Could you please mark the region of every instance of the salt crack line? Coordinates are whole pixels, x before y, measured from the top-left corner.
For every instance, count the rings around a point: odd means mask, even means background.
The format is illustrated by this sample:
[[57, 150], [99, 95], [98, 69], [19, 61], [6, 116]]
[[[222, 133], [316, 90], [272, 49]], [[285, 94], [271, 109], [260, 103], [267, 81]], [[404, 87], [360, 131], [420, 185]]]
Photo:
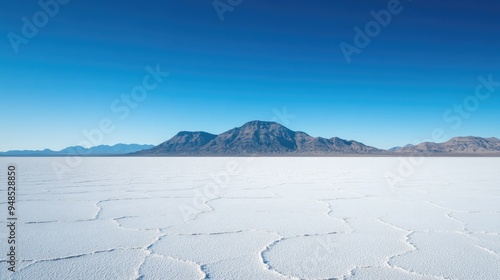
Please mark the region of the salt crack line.
[[342, 276], [342, 280], [347, 280], [355, 276], [355, 271], [361, 269], [367, 268], [371, 268], [375, 266], [373, 266], [367, 265], [369, 266], [361, 266], [363, 267], [354, 266], [354, 268], [349, 270], [349, 272]]
[[333, 210], [331, 206], [332, 205], [328, 203], [324, 200], [313, 200], [321, 203], [327, 206], [328, 210], [326, 214], [328, 217], [334, 220], [340, 220], [349, 230], [350, 231], [346, 233], [355, 233], [355, 229], [348, 223], [348, 219], [346, 218], [340, 218], [332, 216]]
[[498, 258], [500, 258], [500, 254], [496, 253], [498, 252], [493, 251], [490, 249], [482, 246], [476, 243], [473, 243], [474, 246], [488, 253], [493, 255]]
[[446, 217], [448, 217], [448, 218], [461, 224], [462, 226], [462, 231], [465, 233], [470, 233], [467, 229], [468, 224], [452, 216], [454, 212], [448, 212], [450, 213], [446, 213]]
[[411, 236], [412, 235], [416, 233], [416, 231], [411, 231], [404, 229], [382, 220], [382, 219], [378, 218], [376, 220], [382, 223], [400, 230], [407, 233], [404, 236], [404, 242], [409, 245], [412, 249], [392, 256], [390, 256], [385, 259], [385, 263], [389, 268], [398, 270], [405, 273], [416, 276], [429, 277], [433, 277], [437, 279], [438, 279], [446, 280], [447, 279], [439, 276], [423, 274], [418, 272], [405, 269], [392, 264], [391, 263], [395, 258], [402, 257], [406, 255], [410, 254], [419, 250], [410, 240]]
[[333, 213], [333, 210], [330, 204], [322, 200], [318, 199], [319, 200], [311, 200], [317, 202], [318, 202], [324, 205], [326, 205], [327, 209], [327, 211], [326, 215], [331, 218], [332, 218], [334, 217], [330, 215]]
[[299, 278], [290, 276], [282, 273], [274, 269], [266, 258], [265, 255], [266, 253], [270, 252], [271, 248], [275, 246], [278, 243], [284, 240], [288, 239], [289, 238], [280, 237], [280, 238], [266, 245], [266, 247], [261, 251], [259, 253], [260, 264], [264, 267], [264, 269], [270, 272], [271, 273], [284, 277], [288, 279], [301, 279]]
[[94, 204], [95, 207], [97, 207], [97, 210], [93, 218], [91, 219], [94, 220], [98, 220], [100, 217], [101, 212], [103, 208], [99, 205], [104, 202], [106, 201], [104, 200], [100, 201], [99, 201]]
[[286, 240], [291, 239], [302, 237], [326, 236], [329, 235], [341, 234], [343, 233], [335, 232], [329, 232], [331, 233], [313, 234], [309, 234], [299, 235], [288, 237], [281, 237], [278, 239], [268, 244], [259, 254], [261, 264], [264, 268], [270, 272], [286, 278], [289, 279], [300, 279], [300, 278], [282, 273], [273, 268], [269, 261], [267, 259], [265, 255], [270, 252], [272, 248], [278, 244], [278, 243]]
[[145, 277], [141, 272], [142, 269], [148, 257], [152, 254], [153, 254], [152, 250], [151, 250], [154, 245], [163, 238], [167, 234], [162, 234], [161, 230], [160, 229], [156, 229], [157, 234], [158, 234], [154, 240], [150, 244], [145, 246], [144, 250], [146, 254], [142, 261], [141, 262], [135, 270], [135, 279], [140, 280], [144, 278]]
[[100, 250], [92, 252], [62, 257], [47, 259], [36, 260], [24, 259], [20, 261], [33, 262], [18, 270], [18, 272], [24, 271], [26, 269], [32, 266], [40, 263], [49, 262], [59, 261], [78, 258], [89, 256], [97, 254], [109, 253], [117, 251], [137, 250], [141, 250], [142, 248], [136, 247], [134, 247], [130, 248], [115, 248], [104, 250]]
[[390, 256], [385, 259], [385, 262], [389, 268], [395, 268], [395, 266], [391, 265], [391, 261], [396, 258], [399, 257], [409, 254], [409, 253], [417, 251], [418, 249], [415, 245], [410, 242], [410, 236], [415, 233], [415, 231], [411, 231], [404, 229], [385, 221], [380, 218], [376, 218], [375, 220], [385, 225], [392, 227], [405, 233], [404, 236], [404, 243], [406, 243], [412, 249], [404, 251], [395, 255]]
[[230, 234], [237, 234], [245, 232], [252, 232], [252, 230], [238, 230], [236, 231], [221, 232], [203, 233], [193, 233], [189, 234], [183, 233], [172, 234], [172, 235], [181, 236], [212, 236]]
[[209, 275], [206, 271], [206, 265], [197, 263], [197, 262], [190, 260], [179, 259], [169, 255], [163, 255], [153, 252], [153, 247], [159, 242], [168, 236], [170, 234], [163, 233], [161, 229], [159, 228], [157, 229], [158, 235], [152, 243], [142, 249], [146, 251], [146, 255], [136, 272], [136, 280], [142, 280], [145, 276], [141, 274], [141, 270], [145, 263], [148, 257], [152, 256], [156, 256], [188, 264], [197, 268], [199, 272], [203, 275], [201, 279], [210, 279]]
[[[122, 226], [117, 220], [119, 219], [126, 218], [128, 217], [123, 217], [121, 218], [117, 218], [102, 220], [105, 221], [110, 221], [117, 226], [120, 230], [129, 231], [145, 232], [149, 232], [157, 230], [155, 229], [145, 229], [129, 228]], [[135, 216], [131, 216], [129, 217], [133, 217]]]
[[468, 211], [465, 211], [458, 209], [447, 207], [440, 205], [437, 203], [430, 201], [424, 201], [424, 203], [427, 203], [439, 208], [452, 212], [461, 212], [465, 213]]
[[210, 207], [209, 203], [216, 200], [223, 199], [223, 198], [219, 196], [214, 198], [213, 199], [203, 200], [203, 204], [209, 208], [209, 210], [207, 211], [200, 211], [196, 213], [193, 214], [192, 217], [184, 221], [187, 223], [188, 222], [197, 220], [201, 215], [211, 213], [215, 211], [215, 210], [211, 205]]

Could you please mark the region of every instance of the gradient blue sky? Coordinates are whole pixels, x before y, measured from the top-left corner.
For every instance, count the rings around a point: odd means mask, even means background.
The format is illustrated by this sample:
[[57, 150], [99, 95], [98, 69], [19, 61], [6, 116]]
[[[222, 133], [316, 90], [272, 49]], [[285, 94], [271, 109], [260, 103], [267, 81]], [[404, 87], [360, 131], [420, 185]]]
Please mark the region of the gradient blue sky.
[[[339, 47], [340, 42], [353, 43], [355, 26], [364, 27], [372, 18], [369, 12], [387, 8], [387, 0], [340, 1], [322, 0], [245, 0], [221, 21], [210, 0], [157, 1], [70, 1], [26, 44], [19, 45], [19, 54], [15, 53], [8, 39], [9, 31], [21, 35], [22, 17], [32, 18], [41, 8], [35, 1], [5, 0], [0, 6], [0, 101], [0, 150], [49, 148], [57, 150], [84, 141], [83, 130], [97, 129], [102, 118], [110, 118], [116, 127], [113, 133], [104, 135], [103, 144], [126, 143], [160, 143], [182, 130], [202, 130], [217, 134], [251, 120], [276, 120], [275, 110], [281, 111], [285, 107], [294, 118], [285, 123], [291, 129], [304, 131], [314, 136], [354, 139], [383, 149], [431, 138], [432, 129], [443, 128], [448, 138], [459, 135], [500, 136], [500, 87], [458, 126], [456, 122], [445, 122], [443, 114], [473, 95], [480, 75], [500, 82], [500, 3], [496, 0], [464, 1], [400, 1], [403, 9], [361, 53], [352, 56], [352, 63], [347, 63]], [[148, 65], [170, 73], [169, 77], [123, 120], [111, 108], [112, 102], [141, 83]]]

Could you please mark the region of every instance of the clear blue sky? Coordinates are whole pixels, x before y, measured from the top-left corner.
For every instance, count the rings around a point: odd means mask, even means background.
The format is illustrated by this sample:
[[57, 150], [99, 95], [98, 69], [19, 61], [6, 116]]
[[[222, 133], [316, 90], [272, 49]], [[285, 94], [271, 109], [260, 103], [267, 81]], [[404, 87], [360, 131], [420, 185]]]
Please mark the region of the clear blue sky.
[[[433, 128], [443, 128], [448, 138], [459, 135], [500, 136], [500, 86], [457, 126], [457, 113], [449, 114], [454, 120], [446, 122], [442, 115], [474, 94], [480, 75], [500, 82], [500, 4], [498, 0], [448, 1], [401, 0], [402, 11], [392, 16], [391, 22], [347, 63], [338, 44], [345, 42], [354, 45], [355, 27], [363, 28], [373, 18], [369, 11], [387, 9], [388, 0], [300, 0], [245, 0], [220, 20], [211, 0], [155, 1], [117, 1], [73, 0], [59, 7], [59, 11], [26, 43], [19, 43], [17, 55], [10, 42], [12, 33], [22, 36], [23, 16], [31, 21], [42, 8], [34, 1], [2, 1], [0, 12], [0, 150], [23, 149], [61, 149], [86, 139], [82, 131], [96, 129], [103, 118], [109, 118], [115, 126], [114, 132], [104, 135], [102, 144], [127, 143], [161, 143], [181, 130], [202, 130], [217, 134], [251, 120], [277, 120], [292, 129], [304, 131], [314, 136], [354, 139], [383, 149], [430, 138]], [[110, 108], [113, 101], [130, 92], [148, 74], [144, 67], [157, 65], [170, 75], [122, 120], [120, 114]], [[296, 117], [284, 122], [274, 113], [285, 108]]]

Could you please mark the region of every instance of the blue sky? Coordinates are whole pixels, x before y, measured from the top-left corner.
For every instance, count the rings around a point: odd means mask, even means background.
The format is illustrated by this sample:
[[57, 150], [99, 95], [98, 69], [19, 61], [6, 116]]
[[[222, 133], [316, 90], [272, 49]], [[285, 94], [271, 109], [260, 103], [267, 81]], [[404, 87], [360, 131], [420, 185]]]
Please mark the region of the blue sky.
[[[212, 1], [200, 0], [166, 1], [72, 1], [58, 5], [58, 10], [34, 36], [17, 45], [18, 54], [11, 43], [12, 33], [23, 37], [23, 16], [30, 21], [44, 9], [35, 2], [7, 0], [1, 4], [0, 19], [0, 74], [0, 150], [52, 148], [56, 150], [88, 140], [83, 131], [95, 131], [103, 119], [110, 119], [115, 129], [110, 133], [104, 133], [98, 144], [131, 143], [161, 143], [181, 130], [202, 130], [217, 134], [251, 120], [277, 120], [292, 129], [304, 131], [314, 136], [354, 139], [376, 147], [385, 148], [429, 139], [434, 128], [444, 129], [447, 138], [460, 135], [500, 136], [500, 87], [494, 87], [487, 99], [473, 100], [479, 75], [500, 82], [500, 4], [497, 0], [464, 1], [400, 1], [401, 13], [391, 15], [391, 21], [347, 62], [339, 46], [343, 42], [355, 46], [355, 26], [363, 29], [373, 18], [370, 12], [386, 9], [392, 0], [357, 0], [351, 1], [247, 0], [223, 14], [224, 20], [220, 20]], [[158, 66], [169, 75], [124, 117], [112, 109], [113, 102], [142, 84], [148, 72], [145, 68]], [[466, 114], [460, 115], [453, 106], [469, 101]], [[276, 114], [284, 109], [295, 118], [284, 119]]]

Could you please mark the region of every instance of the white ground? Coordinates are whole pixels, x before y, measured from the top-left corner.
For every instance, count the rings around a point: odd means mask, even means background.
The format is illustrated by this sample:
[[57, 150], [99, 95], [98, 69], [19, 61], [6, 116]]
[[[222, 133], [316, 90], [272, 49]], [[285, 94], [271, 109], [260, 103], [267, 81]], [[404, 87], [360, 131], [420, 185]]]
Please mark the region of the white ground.
[[[399, 158], [86, 158], [63, 174], [54, 171], [53, 166], [67, 165], [65, 158], [0, 158], [0, 187], [2, 191], [0, 209], [0, 279], [288, 279], [500, 279], [500, 158], [428, 158], [411, 163]], [[19, 173], [17, 206], [19, 222], [17, 236], [18, 271], [13, 274], [7, 273], [5, 259], [7, 248], [5, 189], [7, 166], [15, 162]], [[389, 183], [385, 177], [392, 173]]]

